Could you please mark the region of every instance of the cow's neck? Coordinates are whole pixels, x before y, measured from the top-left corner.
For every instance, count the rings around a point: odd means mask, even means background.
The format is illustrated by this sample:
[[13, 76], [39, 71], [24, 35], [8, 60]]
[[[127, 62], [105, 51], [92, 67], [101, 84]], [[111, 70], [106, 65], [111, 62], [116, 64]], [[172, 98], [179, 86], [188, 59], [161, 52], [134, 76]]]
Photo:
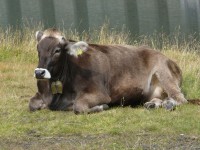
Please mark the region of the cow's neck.
[[[66, 60], [62, 61], [64, 62], [63, 65], [65, 65], [61, 67], [62, 69], [63, 70], [59, 69], [60, 71], [59, 73], [58, 71], [59, 77], [55, 78], [54, 78], [50, 80], [50, 86], [54, 85], [53, 86], [54, 89], [51, 88], [52, 95], [52, 99], [50, 104], [49, 107], [52, 110], [66, 110], [73, 105], [74, 98], [74, 91], [72, 86], [73, 84], [73, 78], [71, 70], [71, 64], [68, 58], [68, 56], [66, 56]], [[61, 88], [59, 84], [62, 84], [62, 90], [61, 92]], [[67, 97], [67, 101], [66, 102], [66, 97]], [[63, 102], [64, 100], [65, 102]], [[54, 86], [55, 85], [57, 86]]]
[[68, 88], [72, 88], [70, 87], [72, 84], [71, 85], [72, 77], [70, 70], [70, 63], [67, 55], [61, 62], [58, 68], [58, 70], [55, 74], [54, 77], [53, 75], [50, 81], [50, 85], [52, 93], [53, 94], [62, 94], [63, 92], [64, 87], [66, 89], [65, 85], [66, 86], [68, 86]]
[[67, 69], [68, 71], [68, 67], [67, 60], [66, 58], [62, 58], [64, 59], [60, 60], [59, 65], [55, 67], [57, 68], [54, 69], [54, 73], [53, 71], [52, 76], [50, 80], [52, 82], [61, 81], [63, 84], [65, 79], [65, 77], [64, 79]]

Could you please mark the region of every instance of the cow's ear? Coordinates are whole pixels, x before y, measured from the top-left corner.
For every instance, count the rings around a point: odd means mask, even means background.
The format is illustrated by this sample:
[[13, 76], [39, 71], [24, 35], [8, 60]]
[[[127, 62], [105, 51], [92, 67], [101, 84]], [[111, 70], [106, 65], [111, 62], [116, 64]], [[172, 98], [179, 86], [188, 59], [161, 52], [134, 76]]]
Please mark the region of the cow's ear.
[[75, 56], [73, 57], [77, 57], [81, 55], [88, 50], [89, 45], [85, 42], [84, 41], [81, 41], [77, 42], [73, 44], [68, 44], [67, 49], [68, 49], [67, 53], [70, 55]]
[[41, 39], [43, 35], [43, 32], [41, 31], [37, 31], [35, 35], [36, 36], [36, 40], [39, 42]]

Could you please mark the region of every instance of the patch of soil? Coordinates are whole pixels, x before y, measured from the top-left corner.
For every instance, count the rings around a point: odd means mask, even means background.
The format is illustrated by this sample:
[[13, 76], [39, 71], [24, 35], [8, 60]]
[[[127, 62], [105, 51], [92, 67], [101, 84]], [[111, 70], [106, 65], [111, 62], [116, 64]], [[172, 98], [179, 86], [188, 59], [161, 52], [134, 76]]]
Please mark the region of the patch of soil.
[[192, 99], [188, 100], [189, 103], [197, 105], [200, 105], [200, 99]]
[[135, 149], [150, 150], [148, 149], [157, 150], [163, 149], [172, 150], [186, 149], [189, 150], [200, 150], [200, 137], [195, 136], [183, 135], [184, 134], [178, 135], [161, 135], [145, 134], [123, 133], [122, 134], [108, 135], [110, 134], [90, 135], [71, 135], [63, 137], [56, 136], [54, 137], [30, 137], [22, 140], [18, 139], [0, 139], [0, 149], [13, 149], [17, 150], [26, 149], [35, 150], [33, 149], [42, 150], [50, 150], [71, 149], [98, 149], [96, 150], [103, 149]]

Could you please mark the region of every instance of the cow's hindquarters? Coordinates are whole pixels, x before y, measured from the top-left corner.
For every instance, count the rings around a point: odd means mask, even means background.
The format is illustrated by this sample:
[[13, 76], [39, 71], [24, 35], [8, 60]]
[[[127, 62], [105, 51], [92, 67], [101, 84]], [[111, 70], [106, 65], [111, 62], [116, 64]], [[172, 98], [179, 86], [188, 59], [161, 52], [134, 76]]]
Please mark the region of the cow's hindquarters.
[[155, 71], [155, 73], [152, 78], [151, 87], [154, 87], [152, 91], [150, 91], [151, 95], [150, 97], [150, 101], [144, 104], [146, 105], [143, 105], [147, 108], [151, 108], [152, 105], [156, 106], [155, 104], [155, 98], [157, 98], [160, 100], [161, 100], [158, 106], [161, 107], [161, 106], [169, 110], [173, 110], [176, 106], [181, 104], [183, 103], [187, 103], [187, 101], [182, 93], [180, 88], [181, 82], [181, 78], [182, 78], [180, 69], [179, 68], [174, 62], [168, 59], [162, 61], [162, 67], [159, 67], [159, 65]]

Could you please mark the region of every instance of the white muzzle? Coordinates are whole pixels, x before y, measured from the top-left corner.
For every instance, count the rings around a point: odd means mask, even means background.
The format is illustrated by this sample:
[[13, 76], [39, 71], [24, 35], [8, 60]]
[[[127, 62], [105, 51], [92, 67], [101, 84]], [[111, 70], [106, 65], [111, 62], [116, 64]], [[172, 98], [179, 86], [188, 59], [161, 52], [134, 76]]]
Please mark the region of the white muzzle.
[[41, 68], [36, 68], [34, 72], [34, 77], [37, 79], [50, 79], [51, 78], [51, 74], [50, 73], [47, 69]]

